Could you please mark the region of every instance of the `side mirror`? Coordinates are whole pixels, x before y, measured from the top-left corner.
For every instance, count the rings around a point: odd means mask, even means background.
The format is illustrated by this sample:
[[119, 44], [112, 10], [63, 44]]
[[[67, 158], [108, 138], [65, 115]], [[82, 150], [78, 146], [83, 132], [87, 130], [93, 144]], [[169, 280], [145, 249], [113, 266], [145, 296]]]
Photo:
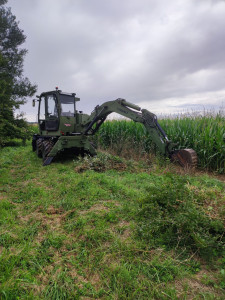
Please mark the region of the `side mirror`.
[[35, 107], [35, 99], [33, 99], [32, 102], [32, 106]]

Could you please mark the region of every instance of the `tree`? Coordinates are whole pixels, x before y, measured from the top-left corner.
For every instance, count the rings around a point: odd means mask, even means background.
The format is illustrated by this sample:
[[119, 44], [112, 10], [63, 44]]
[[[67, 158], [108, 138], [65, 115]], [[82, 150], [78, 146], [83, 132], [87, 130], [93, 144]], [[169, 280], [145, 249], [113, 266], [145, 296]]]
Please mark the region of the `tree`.
[[12, 13], [10, 8], [4, 7], [8, 0], [0, 0], [0, 145], [4, 144], [4, 142], [10, 138], [20, 138], [25, 139], [27, 134], [28, 127], [22, 115], [15, 117], [15, 109], [17, 109], [26, 102], [26, 97], [31, 96], [36, 92], [36, 85], [31, 84], [28, 78], [23, 78], [23, 63], [27, 50], [21, 47], [21, 46], [27, 38], [19, 27], [15, 17]]

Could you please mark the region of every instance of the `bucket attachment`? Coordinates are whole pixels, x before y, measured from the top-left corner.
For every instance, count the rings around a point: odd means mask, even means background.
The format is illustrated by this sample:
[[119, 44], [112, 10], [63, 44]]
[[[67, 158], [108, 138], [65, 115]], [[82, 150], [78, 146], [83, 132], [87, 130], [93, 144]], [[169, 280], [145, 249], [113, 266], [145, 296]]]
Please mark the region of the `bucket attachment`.
[[171, 156], [171, 160], [174, 162], [178, 162], [182, 167], [189, 168], [193, 169], [197, 167], [197, 156], [196, 152], [192, 149], [183, 149], [179, 150], [175, 150], [173, 154]]

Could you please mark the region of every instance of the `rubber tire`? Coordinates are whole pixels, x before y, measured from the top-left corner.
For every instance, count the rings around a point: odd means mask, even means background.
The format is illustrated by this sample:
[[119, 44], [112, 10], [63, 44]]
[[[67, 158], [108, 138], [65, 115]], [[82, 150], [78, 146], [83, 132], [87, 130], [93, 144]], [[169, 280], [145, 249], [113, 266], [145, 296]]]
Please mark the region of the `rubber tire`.
[[50, 140], [44, 140], [42, 146], [42, 153], [43, 163], [52, 149], [54, 145], [54, 143]]
[[37, 138], [36, 145], [36, 153], [39, 158], [43, 157], [42, 156], [43, 141], [40, 137], [38, 140]]
[[33, 135], [32, 142], [32, 151], [35, 152], [36, 150], [36, 140], [37, 140]]

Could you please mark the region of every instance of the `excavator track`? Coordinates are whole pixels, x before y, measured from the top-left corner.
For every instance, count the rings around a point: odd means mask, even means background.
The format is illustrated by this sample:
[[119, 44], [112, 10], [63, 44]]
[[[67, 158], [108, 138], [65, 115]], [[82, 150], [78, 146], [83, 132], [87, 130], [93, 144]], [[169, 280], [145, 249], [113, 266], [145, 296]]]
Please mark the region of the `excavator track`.
[[192, 149], [180, 149], [182, 150], [177, 150], [172, 154], [171, 159], [174, 162], [178, 162], [182, 167], [187, 168], [193, 169], [197, 167], [197, 156], [196, 152]]

